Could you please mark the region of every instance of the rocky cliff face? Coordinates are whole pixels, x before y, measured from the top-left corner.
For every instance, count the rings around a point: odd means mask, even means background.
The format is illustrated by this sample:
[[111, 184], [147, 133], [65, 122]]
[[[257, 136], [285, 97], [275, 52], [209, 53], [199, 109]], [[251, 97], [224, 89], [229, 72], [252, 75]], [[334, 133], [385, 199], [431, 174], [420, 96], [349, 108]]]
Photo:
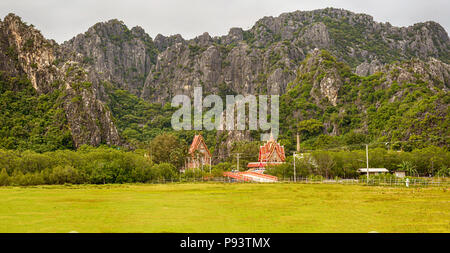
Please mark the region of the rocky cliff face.
[[[304, 49], [322, 48], [331, 50], [341, 60], [347, 59], [345, 55], [355, 57], [357, 61], [365, 61], [378, 58], [382, 62], [388, 62], [392, 56], [401, 59], [407, 59], [412, 56], [425, 58], [430, 56], [439, 57], [448, 57], [449, 49], [449, 39], [447, 33], [439, 24], [432, 22], [419, 23], [409, 27], [394, 27], [388, 23], [376, 23], [371, 16], [364, 14], [358, 14], [342, 9], [327, 8], [313, 11], [299, 11], [283, 14], [278, 17], [266, 17], [260, 20], [256, 24], [249, 32], [253, 35], [256, 46], [264, 46], [279, 40], [287, 40], [302, 45]], [[381, 54], [380, 49], [387, 52]]]
[[85, 33], [79, 35], [62, 45], [63, 49], [80, 54], [78, 60], [86, 63], [90, 66], [89, 77], [95, 84], [106, 80], [121, 88], [152, 102], [167, 102], [176, 94], [192, 94], [194, 86], [202, 86], [205, 93], [219, 93], [227, 91], [242, 94], [283, 94], [288, 83], [295, 78], [298, 65], [304, 58], [316, 48], [328, 50], [340, 60], [350, 64], [358, 75], [370, 75], [389, 62], [406, 60], [416, 57], [424, 59], [434, 57], [448, 63], [450, 54], [450, 43], [447, 33], [440, 25], [433, 22], [420, 23], [409, 27], [396, 28], [387, 23], [376, 23], [370, 15], [356, 14], [345, 10], [328, 8], [320, 10], [285, 13], [277, 17], [263, 17], [249, 30], [245, 31], [240, 28], [232, 28], [227, 35], [212, 38], [207, 32], [191, 40], [185, 40], [179, 34], [168, 37], [159, 34], [154, 41], [138, 26], [130, 30], [121, 22], [116, 20], [96, 24]]
[[434, 91], [441, 90], [448, 92], [450, 87], [450, 65], [434, 58], [431, 58], [426, 61], [414, 60], [384, 66], [384, 67], [379, 70], [382, 73], [386, 73], [386, 79], [384, 83], [385, 85], [389, 86], [395, 83], [403, 84], [410, 83], [414, 83], [427, 84], [427, 88]]
[[[272, 45], [265, 52], [251, 47], [243, 41], [238, 41], [228, 45], [219, 44], [206, 33], [190, 41], [184, 41], [177, 42], [159, 54], [156, 64], [151, 70], [145, 83], [142, 98], [157, 102], [164, 102], [170, 100], [174, 95], [181, 94], [191, 95], [195, 86], [202, 86], [205, 92], [219, 94], [229, 90], [241, 94], [279, 94], [283, 92], [286, 85], [296, 74], [288, 69], [294, 69], [295, 62], [303, 57], [297, 50], [291, 50], [281, 43]], [[232, 29], [229, 36], [223, 39], [230, 41], [237, 40], [243, 36]]]
[[370, 16], [337, 9], [325, 9], [315, 11], [286, 13], [276, 17], [266, 17], [260, 20], [248, 32], [238, 28], [232, 28], [228, 35], [212, 38], [206, 33], [192, 40], [184, 40], [179, 36], [169, 37], [158, 36], [158, 48], [160, 52], [156, 63], [151, 69], [145, 82], [142, 97], [157, 102], [166, 101], [176, 94], [192, 94], [193, 86], [202, 86], [207, 93], [220, 93], [220, 87], [224, 86], [239, 94], [283, 94], [288, 83], [295, 78], [298, 64], [316, 48], [329, 50], [340, 60], [350, 64], [357, 74], [366, 76], [374, 73], [386, 63], [411, 59], [415, 57], [426, 59], [431, 56], [448, 63], [450, 52], [450, 42], [446, 31], [439, 25], [433, 22], [420, 23], [413, 26], [400, 28], [394, 27], [387, 23], [378, 23]]
[[[142, 92], [142, 88], [147, 75], [151, 67], [156, 61], [157, 50], [150, 36], [140, 27], [135, 27], [130, 30], [121, 21], [115, 20], [111, 20], [103, 23], [98, 23], [92, 27], [86, 32], [77, 36], [61, 45], [65, 53], [65, 58], [72, 59], [76, 57], [89, 68], [88, 75], [90, 80], [96, 84], [106, 80], [112, 83], [117, 87], [138, 95]], [[78, 55], [74, 55], [75, 51]]]
[[336, 67], [329, 63], [327, 58], [325, 58], [320, 50], [317, 49], [312, 52], [300, 66], [299, 71], [304, 76], [299, 76], [300, 80], [306, 75], [312, 82], [311, 97], [314, 98], [316, 104], [320, 104], [322, 99], [328, 100], [333, 106], [337, 106], [338, 102], [338, 95], [339, 89], [342, 87], [342, 83], [346, 81], [341, 78], [339, 71]]
[[65, 75], [59, 77], [64, 89], [63, 105], [72, 135], [75, 147], [78, 147], [84, 144], [88, 144], [94, 146], [101, 144], [114, 145], [121, 145], [122, 143], [115, 125], [113, 122], [111, 113], [96, 95], [96, 89], [88, 79], [88, 74], [79, 62], [68, 61], [64, 63], [60, 69]]
[[[424, 81], [431, 89], [448, 91], [449, 82], [450, 42], [447, 32], [437, 23], [426, 22], [407, 27], [394, 27], [388, 23], [375, 22], [371, 16], [338, 9], [327, 8], [321, 10], [284, 13], [277, 17], [263, 17], [250, 29], [232, 28], [226, 36], [211, 37], [207, 32], [191, 40], [184, 40], [180, 35], [167, 36], [159, 35], [153, 40], [140, 26], [129, 29], [121, 22], [116, 20], [96, 24], [87, 31], [60, 45], [46, 39], [35, 29], [22, 23], [18, 17], [9, 14], [0, 25], [0, 69], [14, 75], [26, 74], [38, 92], [47, 93], [55, 89], [65, 89], [64, 108], [76, 145], [87, 144], [97, 145], [101, 143], [116, 144], [121, 143], [110, 113], [105, 104], [109, 103], [104, 84], [127, 91], [149, 102], [167, 103], [177, 94], [192, 95], [194, 87], [201, 86], [205, 94], [287, 94], [292, 88], [291, 83], [297, 83], [301, 80], [310, 80], [311, 89], [307, 92], [317, 108], [338, 107], [346, 103], [352, 103], [362, 110], [367, 109], [356, 100], [349, 101], [341, 94], [349, 91], [350, 72], [357, 73], [357, 79], [382, 71], [385, 81], [378, 80], [378, 88], [388, 88], [397, 83]], [[337, 124], [327, 120], [327, 133], [339, 134]], [[320, 56], [320, 49], [325, 49], [336, 57], [337, 62]], [[228, 141], [238, 138], [248, 139], [248, 133], [237, 136], [229, 135]], [[342, 74], [343, 64], [347, 66], [346, 75]], [[337, 111], [342, 114], [345, 109], [341, 108]]]
[[15, 62], [14, 67], [11, 66], [7, 67], [6, 71], [14, 68], [16, 73], [22, 72], [26, 74], [30, 80], [34, 88], [39, 92], [49, 92], [51, 89], [50, 84], [55, 81], [56, 74], [58, 70], [53, 64], [56, 58], [55, 55], [55, 50], [58, 45], [53, 41], [49, 41], [43, 38], [39, 31], [30, 26], [25, 25], [20, 18], [11, 14], [6, 16], [1, 24], [2, 37], [5, 38], [3, 42], [3, 47], [8, 49], [7, 50], [9, 62]]
[[103, 143], [114, 145], [120, 144], [119, 135], [112, 121], [111, 116], [103, 104], [96, 96], [94, 87], [90, 86], [87, 74], [81, 63], [70, 61], [65, 62], [58, 56], [62, 55], [61, 48], [53, 41], [46, 40], [37, 29], [23, 23], [19, 17], [9, 14], [0, 24], [1, 49], [6, 49], [1, 56], [1, 70], [11, 75], [26, 75], [39, 94], [50, 93], [58, 89], [63, 91], [62, 103], [72, 135], [74, 144], [77, 147], [83, 144], [97, 145]]

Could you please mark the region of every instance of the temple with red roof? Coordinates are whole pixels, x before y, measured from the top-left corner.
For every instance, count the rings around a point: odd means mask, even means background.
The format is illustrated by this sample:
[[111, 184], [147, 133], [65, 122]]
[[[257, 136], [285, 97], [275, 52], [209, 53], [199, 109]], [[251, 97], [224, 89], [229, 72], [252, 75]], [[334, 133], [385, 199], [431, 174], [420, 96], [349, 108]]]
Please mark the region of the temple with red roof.
[[206, 144], [202, 136], [200, 135], [195, 135], [195, 136], [191, 145], [189, 149], [187, 160], [185, 168], [188, 169], [199, 168], [203, 168], [203, 166], [210, 166], [211, 164], [212, 155], [208, 149]]
[[284, 146], [282, 146], [278, 143], [276, 141], [273, 137], [272, 133], [270, 137], [270, 138], [266, 143], [265, 145], [261, 146], [260, 146], [258, 162], [252, 162], [247, 165], [248, 168], [256, 170], [264, 170], [267, 166], [271, 165], [275, 165], [284, 163], [286, 159], [285, 155]]

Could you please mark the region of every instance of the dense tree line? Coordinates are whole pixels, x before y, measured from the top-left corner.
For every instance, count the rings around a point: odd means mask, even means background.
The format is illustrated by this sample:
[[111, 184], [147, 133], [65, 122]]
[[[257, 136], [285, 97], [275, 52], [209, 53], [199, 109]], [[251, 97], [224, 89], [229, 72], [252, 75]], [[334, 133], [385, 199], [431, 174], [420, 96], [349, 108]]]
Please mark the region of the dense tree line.
[[107, 147], [94, 148], [86, 146], [76, 151], [68, 150], [60, 150], [51, 152], [37, 153], [30, 151], [18, 152], [20, 151], [0, 150], [0, 184], [5, 185], [27, 185], [50, 184], [63, 184], [67, 183], [76, 184], [82, 184], [86, 183], [93, 184], [118, 183], [146, 182], [164, 179], [168, 180], [178, 177], [178, 171], [174, 165], [167, 163], [156, 164], [152, 162], [143, 150], [137, 150], [133, 152], [129, 152]]
[[[53, 184], [100, 184], [123, 183], [144, 183], [153, 182], [189, 180], [195, 179], [199, 180], [212, 177], [222, 177], [224, 171], [229, 171], [236, 168], [236, 164], [232, 162], [225, 162], [214, 165], [211, 169], [207, 166], [203, 169], [188, 170], [184, 173], [180, 173], [175, 160], [159, 160], [158, 164], [150, 158], [149, 150], [124, 151], [116, 148], [83, 146], [76, 151], [70, 150], [60, 150], [42, 153], [37, 153], [32, 151], [0, 150], [0, 185], [30, 185]], [[450, 176], [450, 154], [440, 147], [430, 147], [410, 152], [399, 152], [378, 148], [369, 150], [370, 167], [386, 168], [392, 171], [403, 170], [412, 176]], [[365, 152], [358, 150], [353, 151], [315, 151], [301, 159], [296, 159], [296, 171], [298, 177], [319, 176], [326, 178], [358, 178], [357, 169], [365, 167]], [[267, 173], [283, 178], [293, 177], [293, 163], [291, 155], [285, 164], [270, 168]]]
[[59, 150], [40, 153], [28, 150], [23, 151], [0, 149], [0, 185], [31, 185], [54, 184], [101, 184], [165, 182], [170, 181], [199, 180], [211, 177], [222, 177], [224, 171], [233, 169], [231, 164], [225, 162], [212, 167], [205, 166], [204, 170], [196, 169], [182, 173], [178, 170], [182, 167], [186, 152], [186, 145], [178, 138], [171, 134], [163, 134], [153, 140], [150, 149], [139, 149], [132, 151], [105, 146], [97, 147], [83, 146], [76, 150]]
[[[450, 176], [450, 153], [443, 148], [435, 147], [429, 147], [422, 149], [417, 149], [411, 152], [403, 152], [388, 150], [381, 148], [369, 149], [369, 168], [387, 168], [390, 172], [399, 171], [404, 171], [410, 176]], [[344, 178], [358, 178], [357, 170], [360, 168], [366, 168], [366, 155], [364, 150], [354, 150], [352, 151], [314, 151], [307, 155], [302, 159], [296, 159], [296, 175], [299, 177], [307, 177], [313, 175], [318, 175], [327, 178], [333, 178], [337, 177]], [[272, 166], [266, 173], [283, 178], [289, 178], [294, 176], [294, 169], [292, 156], [287, 159], [285, 164], [278, 166]]]

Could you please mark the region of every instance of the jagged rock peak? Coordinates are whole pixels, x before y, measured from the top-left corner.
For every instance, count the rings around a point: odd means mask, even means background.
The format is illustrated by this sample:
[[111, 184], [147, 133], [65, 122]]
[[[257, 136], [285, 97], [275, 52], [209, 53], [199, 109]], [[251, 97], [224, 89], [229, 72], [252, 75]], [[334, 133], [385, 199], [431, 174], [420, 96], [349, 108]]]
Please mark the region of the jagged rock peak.
[[407, 60], [413, 57], [419, 57], [423, 59], [432, 56], [448, 62], [450, 53], [450, 41], [447, 33], [444, 28], [437, 23], [430, 21], [406, 27], [394, 27], [388, 23], [375, 22], [372, 16], [365, 14], [359, 14], [343, 9], [327, 8], [310, 11], [298, 11], [282, 14], [277, 17], [265, 17], [257, 21], [253, 27], [247, 32], [251, 34], [249, 41], [257, 47], [263, 47], [279, 41], [289, 41], [308, 50], [318, 47], [332, 51], [339, 60], [343, 60], [354, 67], [366, 61], [370, 62], [376, 58], [383, 63], [389, 63], [395, 60]]
[[35, 29], [33, 25], [28, 25], [22, 21], [22, 19], [14, 14], [10, 13], [4, 19], [0, 27], [2, 35], [8, 47], [8, 50], [13, 50], [18, 64], [17, 67], [27, 74], [34, 88], [39, 92], [48, 92], [50, 89], [49, 84], [54, 81], [54, 74], [56, 71], [56, 67], [52, 65], [55, 60], [55, 52], [58, 45], [53, 41], [45, 39], [39, 30]]
[[113, 19], [106, 22], [100, 22], [91, 27], [86, 33], [78, 35], [72, 39], [64, 43], [62, 46], [66, 51], [75, 52], [82, 56], [81, 61], [94, 71], [90, 71], [90, 79], [95, 83], [100, 83], [106, 80], [119, 88], [127, 90], [135, 94], [139, 94], [151, 66], [156, 63], [156, 58], [158, 51], [153, 42], [152, 38], [139, 26], [134, 27], [130, 30], [123, 22], [116, 19]]
[[167, 48], [177, 43], [185, 43], [185, 41], [181, 35], [180, 34], [172, 35], [168, 37], [165, 36], [161, 34], [159, 34], [155, 37], [154, 41], [155, 45], [159, 52], [162, 52]]
[[208, 32], [206, 32], [201, 35], [195, 38], [194, 39], [193, 41], [198, 44], [202, 46], [207, 46], [213, 43], [213, 39], [211, 37]]
[[228, 35], [222, 36], [220, 38], [221, 42], [226, 45], [230, 44], [234, 42], [238, 42], [244, 40], [244, 32], [242, 28], [235, 27], [230, 29]]
[[[0, 48], [8, 48], [7, 58], [0, 52], [0, 59], [8, 64], [8, 58], [16, 63], [17, 71], [8, 71], [9, 75], [26, 74], [37, 93], [50, 93], [56, 90], [63, 91], [63, 95], [59, 97], [61, 103], [59, 106], [64, 110], [75, 147], [85, 144], [96, 145], [103, 143], [114, 145], [119, 145], [121, 141], [109, 112], [95, 94], [96, 89], [89, 82], [86, 69], [78, 62], [60, 58], [62, 49], [56, 42], [45, 39], [40, 32], [31, 25], [26, 25], [17, 15], [9, 14], [0, 25]], [[0, 62], [0, 66], [6, 65]]]
[[76, 37], [83, 36], [88, 36], [96, 34], [100, 36], [104, 36], [104, 37], [117, 40], [121, 38], [118, 37], [123, 37], [123, 39], [127, 39], [140, 38], [151, 40], [151, 38], [145, 31], [142, 27], [136, 26], [130, 29], [126, 26], [124, 22], [117, 19], [112, 19], [105, 22], [99, 22], [89, 28], [88, 31], [83, 34], [79, 34], [70, 40], [74, 40]]
[[139, 36], [146, 36], [148, 35], [145, 31], [141, 26], [136, 26], [132, 28], [131, 31], [134, 34], [132, 35]]

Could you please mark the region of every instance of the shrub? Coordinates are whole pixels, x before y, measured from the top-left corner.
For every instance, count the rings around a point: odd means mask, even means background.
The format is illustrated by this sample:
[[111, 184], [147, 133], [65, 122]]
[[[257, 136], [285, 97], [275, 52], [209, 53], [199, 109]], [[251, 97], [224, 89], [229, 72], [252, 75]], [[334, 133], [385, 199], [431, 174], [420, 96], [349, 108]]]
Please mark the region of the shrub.
[[60, 184], [71, 183], [73, 184], [80, 183], [84, 180], [81, 179], [80, 173], [76, 169], [69, 165], [63, 166], [58, 165], [54, 168], [53, 168], [52, 172], [49, 177], [50, 182], [54, 184]]
[[5, 168], [3, 168], [0, 173], [0, 186], [5, 186], [9, 185], [9, 180], [10, 182], [9, 176]]
[[167, 163], [160, 163], [162, 164], [154, 165], [152, 169], [156, 171], [157, 171], [158, 175], [159, 175], [158, 179], [172, 180], [172, 179], [176, 178], [177, 172], [176, 168], [171, 164]]

